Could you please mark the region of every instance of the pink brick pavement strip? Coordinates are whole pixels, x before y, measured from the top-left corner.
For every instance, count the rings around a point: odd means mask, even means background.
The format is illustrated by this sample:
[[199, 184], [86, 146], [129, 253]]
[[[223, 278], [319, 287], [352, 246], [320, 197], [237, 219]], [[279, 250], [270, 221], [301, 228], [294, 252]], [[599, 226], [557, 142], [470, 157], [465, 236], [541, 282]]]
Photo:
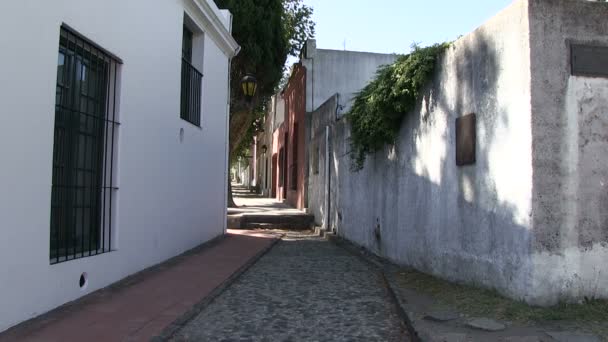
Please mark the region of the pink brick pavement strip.
[[209, 246], [180, 257], [177, 261], [153, 267], [124, 284], [104, 289], [91, 294], [71, 304], [29, 321], [0, 334], [0, 342], [11, 341], [61, 342], [68, 341], [147, 341], [160, 334], [167, 327], [203, 300], [252, 259], [272, 245], [279, 236], [275, 234], [246, 231], [229, 231], [225, 238]]

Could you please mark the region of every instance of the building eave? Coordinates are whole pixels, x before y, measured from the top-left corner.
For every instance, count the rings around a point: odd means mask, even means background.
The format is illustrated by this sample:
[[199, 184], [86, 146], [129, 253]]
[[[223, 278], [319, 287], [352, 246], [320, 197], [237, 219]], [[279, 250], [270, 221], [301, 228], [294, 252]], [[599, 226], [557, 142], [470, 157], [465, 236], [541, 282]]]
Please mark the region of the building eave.
[[230, 58], [235, 56], [240, 51], [240, 46], [232, 36], [229, 28], [225, 26], [220, 17], [222, 15], [215, 4], [211, 4], [209, 0], [185, 0], [187, 7], [187, 12], [195, 22], [200, 25], [204, 31], [205, 35], [211, 38], [225, 55]]

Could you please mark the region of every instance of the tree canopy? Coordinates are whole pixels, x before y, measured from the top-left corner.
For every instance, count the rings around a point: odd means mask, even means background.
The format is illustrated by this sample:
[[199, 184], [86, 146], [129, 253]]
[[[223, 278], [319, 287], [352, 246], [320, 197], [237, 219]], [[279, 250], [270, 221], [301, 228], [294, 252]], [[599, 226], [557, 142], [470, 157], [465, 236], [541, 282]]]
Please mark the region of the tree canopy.
[[[251, 138], [256, 129], [255, 122], [265, 111], [265, 106], [269, 99], [276, 91], [285, 70], [285, 64], [289, 55], [296, 56], [308, 38], [314, 36], [314, 23], [312, 19], [312, 8], [304, 4], [302, 0], [214, 0], [218, 7], [224, 9], [228, 9], [233, 15], [232, 35], [241, 47], [240, 53], [232, 60], [231, 71], [231, 102], [230, 125], [230, 159], [234, 158], [238, 152], [251, 143]], [[258, 84], [257, 93], [252, 103], [246, 101], [240, 89], [240, 81], [247, 74], [252, 74], [257, 78]]]
[[[314, 24], [312, 20], [312, 9], [304, 4], [302, 0], [215, 0], [218, 7], [230, 10], [233, 15], [233, 22], [232, 35], [241, 46], [241, 52], [233, 59], [231, 68], [232, 84], [232, 94], [233, 100], [241, 99], [240, 80], [247, 73], [253, 74], [258, 79], [257, 104], [261, 99], [271, 96], [275, 91], [282, 77], [288, 55], [296, 56], [307, 39], [314, 35]], [[236, 112], [241, 109], [237, 107], [232, 112]]]

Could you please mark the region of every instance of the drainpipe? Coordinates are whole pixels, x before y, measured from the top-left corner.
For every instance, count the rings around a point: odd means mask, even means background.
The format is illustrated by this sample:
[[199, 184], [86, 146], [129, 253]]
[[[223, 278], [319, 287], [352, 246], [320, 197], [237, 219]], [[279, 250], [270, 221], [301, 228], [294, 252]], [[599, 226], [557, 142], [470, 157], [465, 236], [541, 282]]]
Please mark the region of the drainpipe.
[[[230, 163], [229, 140], [229, 128], [230, 124], [229, 121], [230, 115], [231, 89], [230, 85], [231, 81], [231, 68], [232, 56], [228, 60], [227, 90], [227, 99], [225, 124], [226, 126], [225, 153], [225, 175], [224, 179], [228, 182], [230, 182], [229, 167]], [[228, 184], [225, 184], [224, 188], [225, 188], [223, 201], [224, 209], [223, 229], [223, 233], [226, 234], [227, 232], [227, 220], [228, 210], [227, 206], [228, 188]], [[237, 54], [240, 49], [240, 47], [238, 47]]]
[[[227, 98], [226, 113], [225, 118], [226, 122], [225, 157], [225, 165], [224, 169], [225, 174], [224, 177], [225, 181], [230, 182], [229, 165], [230, 161], [229, 150], [229, 120], [230, 116], [231, 94], [231, 67], [232, 59], [237, 56], [241, 49], [239, 45], [233, 55], [228, 58], [227, 83]], [[227, 218], [228, 210], [227, 206], [228, 188], [228, 184], [225, 184], [224, 188], [225, 188], [223, 201], [224, 209], [223, 229], [223, 233], [226, 234], [227, 232]], [[233, 33], [232, 32], [232, 25], [233, 17], [234, 16], [230, 15], [229, 26], [229, 32]]]
[[314, 103], [315, 95], [314, 89], [315, 84], [314, 80], [315, 80], [314, 74], [314, 70], [315, 58], [313, 57], [311, 58], [312, 62], [312, 69], [311, 73], [312, 83], [311, 87], [312, 89], [311, 99], [312, 105], [312, 111], [310, 112], [314, 112], [315, 110], [315, 101]]
[[331, 187], [331, 178], [330, 173], [331, 169], [330, 164], [330, 147], [329, 143], [330, 129], [329, 125], [327, 125], [325, 131], [325, 173], [326, 195], [325, 202], [326, 212], [326, 216], [324, 224], [324, 229], [329, 232], [330, 226], [330, 221], [331, 217], [330, 213]]

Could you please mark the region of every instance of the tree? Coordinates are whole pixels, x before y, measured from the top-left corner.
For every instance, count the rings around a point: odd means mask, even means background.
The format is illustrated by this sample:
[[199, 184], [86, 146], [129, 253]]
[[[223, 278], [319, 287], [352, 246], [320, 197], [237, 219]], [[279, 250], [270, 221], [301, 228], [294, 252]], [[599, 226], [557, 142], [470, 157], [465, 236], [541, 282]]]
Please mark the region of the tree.
[[[231, 73], [231, 105], [229, 135], [229, 155], [231, 163], [245, 146], [251, 143], [251, 137], [255, 132], [255, 119], [264, 112], [264, 108], [270, 97], [274, 94], [283, 75], [285, 64], [288, 56], [297, 54], [307, 39], [314, 35], [314, 23], [312, 19], [312, 8], [303, 4], [303, 0], [214, 0], [219, 8], [228, 9], [233, 15], [233, 23], [232, 34], [241, 47], [240, 53], [232, 60]], [[252, 74], [257, 78], [258, 86], [255, 98], [251, 101], [246, 100], [240, 88], [240, 81], [247, 74]], [[228, 180], [228, 206], [234, 207], [230, 182]]]

